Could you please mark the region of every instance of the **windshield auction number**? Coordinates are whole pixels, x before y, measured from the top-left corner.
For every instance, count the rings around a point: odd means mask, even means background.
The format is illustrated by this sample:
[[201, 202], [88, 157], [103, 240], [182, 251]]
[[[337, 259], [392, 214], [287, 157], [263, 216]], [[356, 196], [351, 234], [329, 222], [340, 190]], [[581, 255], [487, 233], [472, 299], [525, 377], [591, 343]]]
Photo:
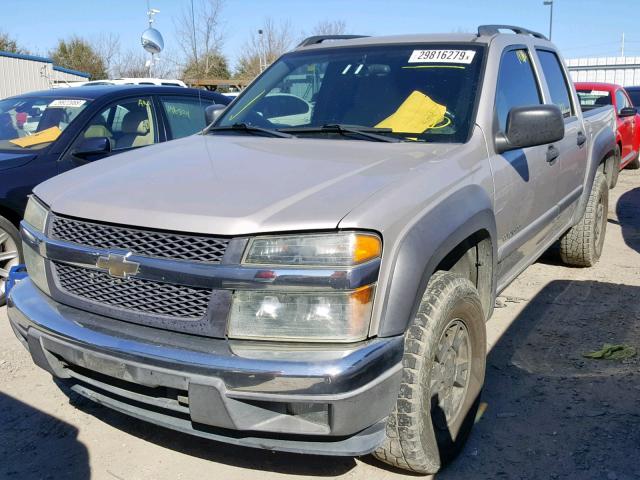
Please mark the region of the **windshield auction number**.
[[470, 64], [473, 60], [476, 52], [473, 50], [414, 50], [408, 62], [411, 63], [445, 63]]

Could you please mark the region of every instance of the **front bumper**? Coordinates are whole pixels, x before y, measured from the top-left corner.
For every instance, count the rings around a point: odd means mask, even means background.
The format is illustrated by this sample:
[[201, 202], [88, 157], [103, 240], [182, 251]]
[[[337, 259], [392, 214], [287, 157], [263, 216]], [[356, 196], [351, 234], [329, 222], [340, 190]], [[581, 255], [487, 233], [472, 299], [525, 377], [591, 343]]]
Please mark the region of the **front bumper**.
[[127, 414], [173, 429], [212, 439], [240, 445], [277, 450], [328, 455], [358, 455], [370, 452], [378, 446], [384, 437], [384, 423], [396, 400], [401, 377], [402, 337], [380, 338], [352, 345], [279, 345], [206, 338], [133, 324], [90, 313], [57, 303], [44, 294], [27, 278], [13, 289], [8, 300], [8, 314], [12, 328], [31, 354], [35, 363], [69, 384], [72, 390], [95, 401]]

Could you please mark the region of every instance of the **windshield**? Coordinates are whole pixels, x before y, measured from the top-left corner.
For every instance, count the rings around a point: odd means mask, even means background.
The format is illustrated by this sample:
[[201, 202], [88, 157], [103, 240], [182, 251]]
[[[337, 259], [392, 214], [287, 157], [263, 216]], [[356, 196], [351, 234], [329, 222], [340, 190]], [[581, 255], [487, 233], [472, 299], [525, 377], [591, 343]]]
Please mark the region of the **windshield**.
[[610, 92], [605, 90], [591, 89], [578, 89], [576, 90], [582, 110], [589, 110], [603, 106], [612, 105], [612, 98]]
[[0, 100], [0, 150], [30, 150], [43, 148], [55, 141], [62, 132], [87, 105], [89, 101], [82, 99], [70, 99], [50, 97], [19, 97]]
[[[465, 142], [469, 134], [476, 97], [484, 47], [472, 44], [430, 44], [426, 45], [393, 45], [344, 48], [287, 54], [275, 63], [243, 93], [242, 97], [223, 113], [215, 127], [230, 127], [236, 124], [287, 131], [300, 136], [313, 135], [332, 139], [342, 132], [320, 130], [324, 126], [340, 125], [373, 128], [383, 134], [410, 141], [447, 142]], [[353, 135], [350, 139], [363, 139]]]

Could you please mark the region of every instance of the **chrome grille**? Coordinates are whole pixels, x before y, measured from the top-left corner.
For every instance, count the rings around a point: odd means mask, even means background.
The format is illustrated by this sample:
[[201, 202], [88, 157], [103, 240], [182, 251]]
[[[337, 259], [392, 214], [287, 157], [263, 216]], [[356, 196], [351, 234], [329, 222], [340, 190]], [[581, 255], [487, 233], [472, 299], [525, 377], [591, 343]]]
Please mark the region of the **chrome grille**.
[[213, 263], [218, 263], [222, 260], [230, 239], [171, 233], [133, 228], [125, 226], [116, 226], [72, 219], [58, 216], [54, 216], [49, 227], [49, 236], [54, 239], [70, 242], [86, 246], [105, 249], [122, 249], [137, 255], [169, 259]]
[[58, 263], [54, 263], [59, 286], [63, 292], [80, 298], [91, 303], [105, 304], [115, 308], [143, 314], [150, 314], [187, 320], [195, 320], [203, 318], [206, 314], [212, 290], [193, 288], [185, 286], [168, 284], [134, 278], [125, 280], [112, 277], [106, 273], [100, 271]]

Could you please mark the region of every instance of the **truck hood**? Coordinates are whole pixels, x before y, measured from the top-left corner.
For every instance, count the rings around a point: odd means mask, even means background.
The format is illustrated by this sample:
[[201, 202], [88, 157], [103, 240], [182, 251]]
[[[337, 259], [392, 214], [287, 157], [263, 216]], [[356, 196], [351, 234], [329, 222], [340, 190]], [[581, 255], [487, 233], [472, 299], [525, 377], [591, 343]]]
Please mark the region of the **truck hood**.
[[131, 151], [81, 167], [49, 180], [36, 187], [34, 192], [57, 213], [87, 219], [159, 229], [226, 235], [235, 235], [293, 230], [335, 229], [342, 218], [381, 188], [407, 174], [419, 164], [435, 160], [456, 146], [443, 144], [385, 143], [354, 140], [292, 139], [221, 135], [196, 136]]

